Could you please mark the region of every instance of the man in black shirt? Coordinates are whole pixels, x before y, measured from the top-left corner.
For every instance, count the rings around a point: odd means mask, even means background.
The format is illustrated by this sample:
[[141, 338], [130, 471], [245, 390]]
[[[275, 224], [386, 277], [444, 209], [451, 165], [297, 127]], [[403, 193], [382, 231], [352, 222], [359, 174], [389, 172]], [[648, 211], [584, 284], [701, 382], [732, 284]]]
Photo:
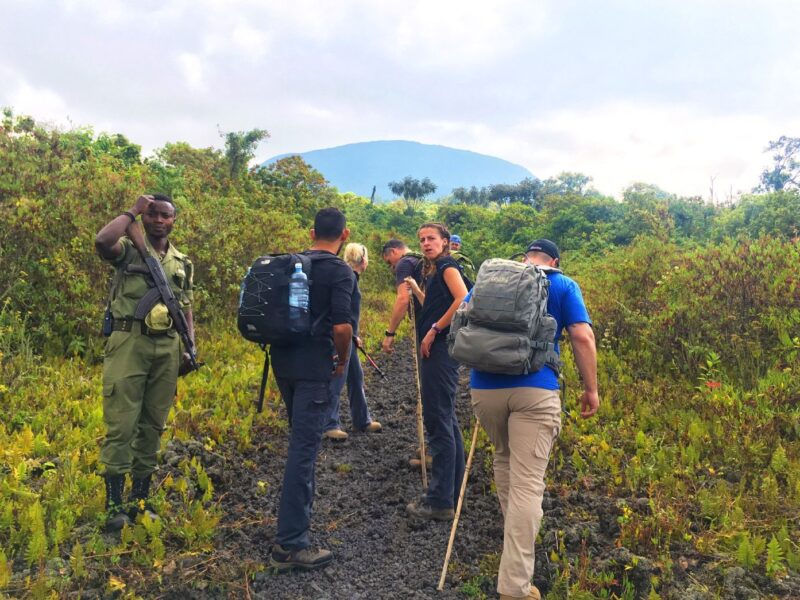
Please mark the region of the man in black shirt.
[[337, 256], [349, 233], [344, 215], [336, 208], [324, 208], [317, 213], [311, 235], [313, 244], [306, 253], [312, 260], [310, 280], [310, 314], [313, 325], [312, 334], [307, 341], [287, 346], [271, 346], [271, 360], [277, 383], [287, 408], [291, 430], [278, 516], [276, 543], [272, 546], [270, 565], [279, 570], [321, 568], [333, 560], [331, 551], [310, 548], [309, 528], [314, 491], [314, 468], [330, 403], [329, 385], [332, 378], [343, 374], [352, 340], [351, 301], [355, 280], [353, 270]]
[[[408, 286], [405, 280], [409, 276], [414, 277], [416, 272], [419, 259], [408, 255], [409, 249], [405, 243], [398, 239], [391, 239], [384, 244], [382, 251], [382, 258], [392, 269], [395, 276], [396, 298], [390, 319], [389, 325], [385, 332], [385, 336], [382, 345], [382, 351], [389, 353], [393, 351], [392, 346], [396, 331], [408, 310], [409, 294]], [[414, 299], [415, 315], [418, 315], [422, 306]]]

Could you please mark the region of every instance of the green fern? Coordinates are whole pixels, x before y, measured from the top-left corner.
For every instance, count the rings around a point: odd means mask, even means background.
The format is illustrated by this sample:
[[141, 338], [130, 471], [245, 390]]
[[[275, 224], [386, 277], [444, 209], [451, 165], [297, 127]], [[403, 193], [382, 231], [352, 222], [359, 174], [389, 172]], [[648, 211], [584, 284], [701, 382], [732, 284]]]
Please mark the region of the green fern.
[[789, 463], [785, 450], [781, 444], [778, 444], [770, 460], [770, 467], [776, 475], [785, 473]]
[[72, 554], [70, 558], [70, 562], [73, 574], [76, 578], [80, 579], [84, 578], [86, 574], [84, 554], [83, 546], [78, 542], [76, 542], [72, 550]]
[[800, 552], [797, 552], [791, 549], [786, 552], [786, 562], [789, 568], [796, 572], [800, 570]]
[[44, 514], [40, 503], [36, 501], [28, 509], [28, 518], [29, 542], [25, 553], [25, 557], [29, 565], [34, 563], [43, 561], [47, 555], [48, 545], [44, 524]]
[[773, 535], [767, 547], [766, 570], [767, 575], [774, 578], [785, 570], [785, 554], [780, 543], [774, 535]]
[[11, 566], [7, 560], [5, 552], [0, 548], [0, 589], [6, 588], [10, 582], [12, 575], [12, 570]]
[[754, 553], [758, 557], [762, 555], [766, 549], [767, 543], [765, 538], [758, 535], [754, 535], [751, 540]]
[[745, 534], [742, 537], [737, 550], [737, 559], [740, 565], [747, 569], [751, 569], [755, 566], [757, 559], [756, 553], [750, 541], [749, 536]]

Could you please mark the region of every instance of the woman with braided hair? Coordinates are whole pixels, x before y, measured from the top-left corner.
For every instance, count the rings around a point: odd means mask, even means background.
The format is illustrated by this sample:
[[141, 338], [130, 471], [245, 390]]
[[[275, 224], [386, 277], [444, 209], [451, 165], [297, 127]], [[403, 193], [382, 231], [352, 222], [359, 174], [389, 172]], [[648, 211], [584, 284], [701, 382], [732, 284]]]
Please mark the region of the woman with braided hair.
[[429, 486], [426, 494], [407, 505], [407, 513], [419, 519], [452, 520], [465, 468], [463, 441], [455, 410], [455, 403], [459, 364], [449, 356], [446, 341], [452, 317], [468, 292], [460, 266], [450, 255], [449, 248], [450, 233], [442, 223], [425, 223], [418, 229], [418, 238], [424, 259], [420, 262], [422, 289], [412, 277], [407, 279], [412, 292], [423, 304], [416, 324], [420, 359], [420, 377], [424, 424], [428, 435], [430, 452], [433, 459]]

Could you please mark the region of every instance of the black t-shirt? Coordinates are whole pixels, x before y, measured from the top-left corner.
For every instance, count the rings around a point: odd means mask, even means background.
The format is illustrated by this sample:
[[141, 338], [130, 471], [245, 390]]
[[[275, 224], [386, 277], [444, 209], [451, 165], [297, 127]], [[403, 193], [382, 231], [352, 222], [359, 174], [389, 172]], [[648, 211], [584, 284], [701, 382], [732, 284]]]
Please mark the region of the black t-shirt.
[[[425, 283], [425, 299], [420, 316], [417, 320], [417, 327], [418, 339], [421, 341], [433, 324], [441, 318], [452, 304], [454, 299], [444, 279], [444, 271], [450, 268], [454, 268], [461, 272], [458, 263], [450, 256], [443, 256], [435, 261], [436, 272], [429, 276]], [[444, 329], [441, 337], [445, 337], [449, 331], [449, 326]]]
[[309, 339], [290, 346], [274, 346], [270, 349], [273, 369], [276, 376], [289, 379], [328, 380], [334, 369], [333, 325], [352, 323], [352, 296], [355, 284], [355, 274], [345, 262], [327, 251], [308, 251], [304, 253], [315, 258], [312, 262], [310, 281], [310, 312], [314, 334]]
[[[422, 283], [420, 276], [420, 271], [418, 267], [421, 261], [417, 257], [411, 256], [404, 256], [395, 264], [395, 285], [398, 286], [404, 283], [406, 277], [413, 277], [421, 287]], [[416, 320], [418, 321], [422, 306], [415, 297], [411, 293], [414, 303], [414, 307]]]
[[360, 318], [361, 300], [362, 297], [359, 286], [359, 281], [360, 277], [359, 274], [354, 272], [355, 276], [355, 281], [352, 294], [351, 313], [351, 322], [353, 329], [353, 335], [358, 336]]

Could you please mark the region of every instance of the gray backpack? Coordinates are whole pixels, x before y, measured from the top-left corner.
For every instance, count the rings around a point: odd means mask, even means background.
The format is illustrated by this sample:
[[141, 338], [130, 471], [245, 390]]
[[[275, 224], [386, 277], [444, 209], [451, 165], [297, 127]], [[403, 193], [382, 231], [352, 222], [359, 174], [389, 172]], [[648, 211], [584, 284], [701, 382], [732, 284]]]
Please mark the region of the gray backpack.
[[535, 372], [547, 365], [559, 373], [561, 362], [555, 348], [556, 320], [547, 313], [549, 281], [541, 268], [504, 259], [489, 259], [481, 265], [469, 302], [459, 307], [452, 321], [448, 341], [448, 350], [451, 357], [468, 367], [491, 373], [517, 375]]

